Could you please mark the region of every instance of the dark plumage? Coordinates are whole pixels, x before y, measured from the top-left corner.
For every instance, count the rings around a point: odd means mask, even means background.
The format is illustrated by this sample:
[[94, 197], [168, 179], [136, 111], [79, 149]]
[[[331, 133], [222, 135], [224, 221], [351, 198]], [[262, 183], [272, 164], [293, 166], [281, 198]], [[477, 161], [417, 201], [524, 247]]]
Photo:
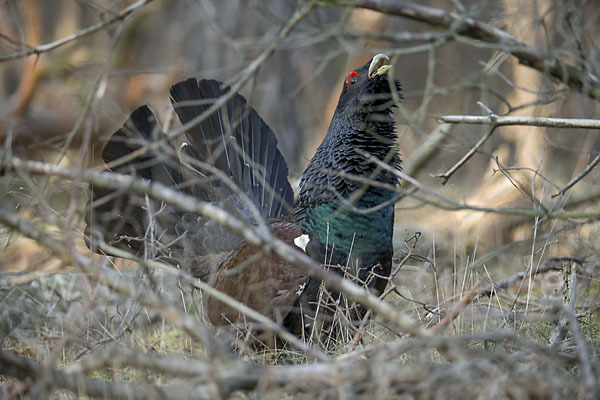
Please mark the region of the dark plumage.
[[[151, 143], [158, 141], [164, 134], [158, 124], [152, 111], [146, 106], [141, 106], [132, 113], [121, 129], [114, 133], [102, 152], [102, 157], [109, 170], [125, 174], [133, 174], [145, 179], [157, 181], [178, 189], [183, 180], [179, 161], [174, 157], [175, 151], [167, 142], [163, 145], [171, 150], [171, 154], [154, 151], [145, 151], [129, 161], [124, 163], [120, 161]], [[88, 209], [85, 218], [86, 222], [85, 235], [86, 243], [95, 249], [94, 231], [102, 234], [103, 240], [114, 246], [139, 251], [143, 248], [143, 240], [148, 226], [146, 205], [143, 198], [126, 192], [119, 192], [90, 186]], [[181, 216], [175, 210], [170, 209], [168, 213], [160, 213], [159, 226], [172, 233]]]
[[[357, 148], [398, 168], [400, 161], [396, 150], [394, 122], [390, 114], [393, 104], [391, 92], [400, 93], [400, 82], [388, 78], [387, 56], [380, 55], [348, 75], [343, 84], [340, 99], [326, 136], [302, 177], [299, 196], [292, 208], [293, 192], [287, 180], [287, 164], [279, 151], [274, 133], [238, 93], [216, 112], [199, 122], [200, 115], [228, 90], [218, 81], [189, 79], [171, 87], [172, 104], [186, 131], [186, 141], [178, 153], [165, 139], [152, 113], [145, 105], [134, 111], [124, 126], [111, 137], [102, 155], [108, 169], [159, 182], [203, 200], [215, 203], [251, 223], [262, 217], [276, 236], [290, 244], [308, 242], [306, 253], [321, 263], [343, 267], [343, 273], [382, 293], [391, 269], [393, 220], [394, 216], [393, 192], [377, 185], [365, 185], [352, 177], [369, 178], [388, 187], [397, 185], [397, 177], [367, 161]], [[90, 193], [91, 204], [86, 216], [88, 244], [97, 251], [93, 233], [102, 235], [108, 244], [148, 251], [148, 233], [152, 227], [154, 256], [179, 265], [233, 297], [278, 321], [283, 321], [299, 335], [312, 326], [320, 281], [309, 281], [306, 273], [276, 257], [251, 257], [259, 251], [212, 222], [193, 214], [185, 213], [129, 193], [92, 189]], [[215, 324], [220, 325], [237, 320], [237, 312], [210, 298], [206, 302], [208, 318]], [[223, 180], [229, 177], [235, 188]]]
[[[331, 267], [341, 266], [340, 273], [381, 293], [385, 288], [392, 264], [392, 241], [394, 214], [394, 192], [377, 186], [358, 182], [356, 177], [365, 178], [393, 187], [398, 184], [398, 176], [386, 171], [382, 171], [373, 163], [366, 160], [364, 153], [399, 168], [400, 161], [396, 147], [396, 137], [394, 121], [390, 114], [394, 105], [390, 90], [399, 94], [401, 88], [398, 80], [389, 80], [387, 74], [372, 76], [374, 60], [348, 74], [342, 88], [338, 104], [326, 135], [300, 180], [300, 192], [295, 205], [295, 216], [302, 231], [308, 234], [310, 239], [306, 252], [314, 259]], [[323, 297], [318, 294], [320, 282], [312, 280], [299, 301], [303, 310], [314, 310], [317, 299]], [[293, 326], [296, 333], [310, 325], [314, 315], [303, 319], [304, 327]], [[354, 319], [358, 316], [355, 310], [348, 315]], [[338, 295], [334, 294], [333, 299], [337, 301]], [[340, 306], [332, 303], [331, 308]]]
[[[264, 218], [273, 218], [289, 213], [293, 202], [293, 192], [288, 182], [288, 169], [285, 160], [277, 148], [277, 141], [272, 131], [254, 110], [248, 106], [244, 98], [237, 93], [226, 104], [225, 108], [213, 114], [186, 130], [186, 138], [189, 145], [183, 148], [191, 159], [202, 160], [229, 176], [249, 198], [253, 200], [261, 210]], [[222, 83], [212, 80], [198, 80], [191, 78], [171, 87], [170, 93], [173, 106], [182, 124], [188, 124], [208, 109], [214, 101], [225, 94], [228, 88], [221, 88]]]

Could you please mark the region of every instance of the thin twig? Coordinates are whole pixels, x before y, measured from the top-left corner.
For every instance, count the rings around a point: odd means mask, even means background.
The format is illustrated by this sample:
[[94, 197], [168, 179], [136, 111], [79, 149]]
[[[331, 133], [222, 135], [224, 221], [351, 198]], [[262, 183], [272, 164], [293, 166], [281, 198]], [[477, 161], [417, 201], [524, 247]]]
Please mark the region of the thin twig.
[[541, 209], [521, 208], [495, 207], [488, 207], [472, 205], [455, 201], [427, 187], [417, 180], [400, 170], [396, 169], [367, 153], [359, 149], [355, 149], [358, 153], [362, 155], [370, 162], [376, 163], [385, 170], [395, 174], [403, 180], [409, 183], [422, 192], [440, 201], [434, 201], [427, 197], [420, 195], [415, 189], [407, 190], [379, 182], [371, 181], [359, 176], [354, 176], [344, 175], [349, 179], [354, 181], [367, 183], [373, 187], [380, 187], [393, 192], [404, 193], [424, 203], [446, 210], [465, 210], [494, 213], [502, 215], [520, 216], [527, 217], [541, 217], [563, 219], [595, 219], [600, 217], [600, 211], [584, 212], [577, 212], [555, 211]]
[[481, 147], [491, 136], [495, 130], [496, 126], [492, 126], [486, 134], [480, 138], [480, 139], [460, 160], [447, 171], [441, 174], [434, 174], [433, 177], [439, 177], [443, 179], [442, 184], [445, 185], [453, 174], [473, 156]]
[[60, 167], [55, 165], [32, 161], [24, 161], [14, 157], [7, 158], [3, 157], [4, 153], [0, 151], [0, 165], [6, 168], [27, 170], [31, 173], [68, 177], [72, 179], [79, 179], [100, 187], [106, 187], [119, 190], [127, 190], [146, 195], [175, 207], [184, 212], [196, 213], [230, 230], [246, 240], [250, 244], [259, 247], [267, 254], [276, 254], [283, 259], [295, 265], [305, 268], [311, 276], [323, 281], [332, 289], [342, 292], [350, 298], [386, 318], [400, 330], [418, 336], [431, 336], [430, 332], [422, 327], [419, 323], [407, 315], [396, 310], [393, 305], [381, 300], [363, 288], [333, 272], [327, 270], [304, 253], [274, 237], [267, 231], [260, 231], [226, 211], [213, 204], [200, 201], [192, 196], [184, 194], [159, 183], [136, 178], [130, 176], [103, 171], [103, 172]]
[[457, 317], [460, 313], [462, 309], [466, 307], [471, 301], [473, 297], [478, 291], [481, 284], [481, 279], [479, 279], [473, 286], [462, 298], [458, 304], [453, 308], [451, 312], [447, 315], [439, 322], [431, 328], [433, 332], [438, 333], [443, 330], [451, 324]]
[[552, 195], [552, 198], [565, 194], [567, 190], [571, 188], [587, 175], [594, 168], [600, 163], [600, 153], [584, 168], [584, 170], [570, 181], [564, 186], [556, 193]]
[[0, 62], [29, 56], [34, 54], [38, 55], [55, 49], [66, 44], [91, 34], [95, 33], [116, 22], [123, 20], [136, 10], [152, 2], [154, 0], [140, 0], [113, 14], [111, 17], [58, 40], [42, 45], [34, 47], [30, 47], [24, 50], [3, 56], [0, 56]]
[[573, 66], [547, 51], [529, 46], [501, 29], [474, 19], [468, 16], [446, 11], [441, 9], [410, 2], [395, 0], [349, 0], [335, 2], [337, 4], [355, 7], [361, 7], [426, 23], [439, 29], [451, 30], [457, 35], [472, 38], [491, 47], [498, 47], [516, 57], [520, 63], [549, 75], [572, 88], [577, 90], [596, 100], [600, 100], [600, 79], [586, 68]]
[[[521, 271], [497, 282], [493, 282], [481, 288], [476, 298], [483, 296], [490, 296], [497, 290], [510, 288], [527, 277], [527, 273], [525, 271]], [[552, 271], [560, 271], [562, 268], [562, 262], [567, 261], [572, 261], [581, 265], [582, 261], [568, 257], [554, 257], [547, 260], [538, 268], [531, 272], [534, 277], [535, 275]]]

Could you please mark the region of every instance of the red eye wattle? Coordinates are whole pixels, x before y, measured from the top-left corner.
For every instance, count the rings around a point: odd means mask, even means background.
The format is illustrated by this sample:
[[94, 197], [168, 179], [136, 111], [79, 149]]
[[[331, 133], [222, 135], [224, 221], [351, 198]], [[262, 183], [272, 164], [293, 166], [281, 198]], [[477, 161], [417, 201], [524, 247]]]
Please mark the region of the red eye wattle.
[[349, 88], [350, 84], [353, 84], [357, 82], [357, 80], [356, 78], [360, 76], [360, 74], [354, 71], [352, 71], [346, 76], [345, 81], [345, 86], [346, 90]]

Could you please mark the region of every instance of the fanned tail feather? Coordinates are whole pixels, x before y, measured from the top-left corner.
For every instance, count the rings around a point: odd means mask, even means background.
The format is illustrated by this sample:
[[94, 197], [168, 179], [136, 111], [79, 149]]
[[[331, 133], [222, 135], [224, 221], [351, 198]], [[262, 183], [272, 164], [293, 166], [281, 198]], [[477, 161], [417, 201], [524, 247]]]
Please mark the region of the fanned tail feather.
[[293, 202], [293, 192], [287, 179], [288, 173], [286, 162], [277, 147], [277, 140], [271, 129], [253, 109], [248, 106], [245, 99], [240, 94], [235, 94], [216, 112], [197, 122], [195, 121], [221, 97], [227, 94], [229, 89], [220, 82], [213, 80], [198, 80], [191, 78], [172, 86], [171, 93], [173, 106], [182, 124], [191, 126], [186, 131], [186, 138], [195, 155], [229, 176], [256, 204], [261, 210], [264, 218], [274, 218], [288, 213]]
[[[284, 159], [277, 147], [277, 141], [271, 129], [246, 102], [242, 96], [235, 94], [216, 111], [199, 120], [208, 109], [229, 90], [220, 82], [212, 80], [199, 80], [192, 78], [174, 85], [171, 89], [172, 104], [186, 132], [186, 143], [182, 146], [178, 159], [175, 149], [168, 143], [151, 110], [146, 105], [136, 109], [121, 129], [113, 134], [102, 153], [107, 169], [160, 183], [187, 194], [191, 194], [203, 201], [209, 201], [234, 213], [252, 223], [256, 222], [249, 200], [265, 220], [289, 214], [293, 200], [293, 192], [287, 180], [288, 169]], [[196, 214], [180, 212], [170, 207], [148, 200], [137, 194], [95, 187], [90, 189], [86, 233], [88, 245], [95, 250], [93, 232], [100, 233], [109, 245], [129, 248], [137, 252], [144, 249], [144, 237], [152, 222], [159, 247], [169, 257], [174, 257], [171, 261], [189, 269], [197, 276], [204, 278], [214, 274], [223, 260], [240, 246], [243, 241], [222, 227]], [[216, 169], [238, 187], [238, 192], [223, 182]], [[160, 146], [146, 147], [162, 139]]]
[[[164, 209], [158, 212], [160, 205], [156, 204], [148, 210], [149, 203], [141, 196], [124, 191], [116, 191], [108, 188], [90, 187], [87, 211], [85, 218], [87, 224], [85, 229], [86, 241], [89, 247], [98, 250], [94, 239], [99, 232], [108, 244], [137, 252], [143, 249], [144, 240], [151, 218], [157, 217], [153, 222], [160, 222], [159, 227], [164, 227], [172, 237], [175, 231], [172, 227], [180, 217], [179, 213], [172, 208]], [[166, 142], [161, 144], [161, 151], [150, 150], [147, 146], [157, 141], [164, 134], [159, 126], [153, 113], [147, 106], [141, 106], [134, 111], [122, 127], [113, 134], [102, 153], [102, 157], [107, 166], [107, 170], [154, 181], [185, 192], [180, 186], [183, 180], [180, 172], [178, 160], [174, 156], [174, 148]], [[155, 211], [158, 215], [150, 216]]]

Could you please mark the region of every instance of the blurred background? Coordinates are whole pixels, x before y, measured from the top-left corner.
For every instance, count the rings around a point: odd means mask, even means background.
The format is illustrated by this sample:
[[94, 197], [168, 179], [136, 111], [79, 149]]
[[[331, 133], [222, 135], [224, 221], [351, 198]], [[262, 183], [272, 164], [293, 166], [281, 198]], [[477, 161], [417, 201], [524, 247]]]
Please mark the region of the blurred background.
[[[559, 201], [548, 197], [580, 172], [600, 149], [597, 132], [584, 129], [545, 128], [520, 126], [498, 128], [475, 154], [446, 184], [431, 175], [445, 171], [461, 158], [490, 128], [477, 125], [458, 125], [439, 136], [437, 117], [449, 114], [487, 115], [486, 107], [496, 114], [580, 118], [597, 118], [599, 102], [550, 78], [546, 73], [520, 64], [498, 44], [484, 42], [419, 22], [366, 9], [336, 6], [334, 2], [324, 2], [299, 23], [260, 67], [241, 91], [275, 132], [290, 167], [291, 178], [297, 180], [326, 131], [346, 73], [381, 51], [393, 57], [394, 73], [403, 83], [404, 100], [397, 114], [400, 150], [407, 171], [427, 186], [458, 201], [487, 207], [532, 206], [532, 197], [553, 202], [553, 207], [597, 201], [599, 174], [594, 170]], [[168, 87], [185, 77], [214, 78], [230, 83], [268, 46], [285, 22], [305, 3], [300, 1], [163, 1], [153, 1], [139, 8], [121, 24], [113, 24], [39, 55], [6, 60], [0, 64], [0, 140], [23, 157], [51, 162], [58, 156], [64, 165], [99, 166], [99, 154], [106, 140], [138, 105], [149, 104], [164, 122], [169, 118]], [[453, 10], [501, 29], [535, 49], [596, 74], [598, 67], [598, 10], [594, 1], [494, 1], [430, 1], [421, 3], [444, 10]], [[3, 56], [65, 37], [106, 19], [132, 2], [112, 1], [57, 0], [52, 2], [3, 0], [0, 14]], [[530, 237], [533, 220], [521, 217], [435, 209], [407, 199], [398, 203], [398, 238], [404, 240], [403, 230], [421, 232], [465, 256], [477, 244], [487, 250]], [[569, 235], [547, 249], [554, 254], [582, 252]], [[417, 163], [411, 158], [427, 141], [436, 143], [435, 149]], [[585, 224], [575, 242], [587, 244], [593, 224]], [[44, 195], [48, 201], [65, 193], [59, 188], [46, 187]], [[547, 220], [539, 227], [557, 230], [556, 220]], [[510, 172], [510, 179], [498, 171], [501, 165]]]
[[[461, 294], [482, 278], [485, 282], [498, 281], [519, 273], [531, 274], [553, 257], [575, 258], [581, 267], [587, 292], [580, 299], [591, 336], [597, 337], [597, 280], [593, 274], [600, 259], [600, 170], [591, 163], [600, 153], [600, 131], [558, 127], [500, 126], [447, 181], [434, 175], [447, 171], [491, 131], [488, 125], [440, 125], [438, 117], [452, 115], [501, 115], [532, 117], [599, 118], [597, 76], [600, 76], [600, 8], [595, 0], [427, 0], [418, 4], [453, 13], [457, 20], [473, 20], [507, 32], [547, 62], [533, 67], [519, 63], [518, 47], [463, 30], [459, 23], [445, 24], [432, 17], [425, 22], [371, 10], [373, 2], [322, 1], [287, 36], [274, 42], [281, 29], [307, 2], [282, 0], [157, 0], [146, 3], [120, 0], [0, 0], [0, 143], [4, 154], [77, 168], [98, 168], [102, 165], [99, 155], [107, 139], [139, 104], [149, 104], [164, 124], [170, 125], [169, 87], [185, 77], [215, 78], [232, 84], [266, 48], [275, 43], [274, 53], [260, 66], [241, 92], [275, 132], [295, 183], [326, 132], [346, 74], [382, 51], [392, 58], [394, 75], [402, 81], [404, 99], [395, 114], [405, 171], [419, 181], [421, 186], [455, 202], [443, 207], [407, 195], [396, 204], [395, 259], [403, 265], [397, 276], [398, 294], [418, 302], [403, 306], [423, 322], [429, 313], [417, 304], [451, 307]], [[55, 178], [31, 177], [24, 170], [0, 174], [0, 202], [83, 251], [82, 214], [86, 202], [86, 184]], [[21, 239], [6, 228], [0, 236], [0, 272], [13, 279], [39, 270], [55, 271], [67, 266], [29, 240]], [[519, 302], [522, 285], [510, 286], [513, 290], [500, 299], [507, 304], [529, 307], [529, 293], [540, 311], [549, 305], [543, 301], [560, 290], [563, 277], [558, 271], [527, 283], [527, 306]], [[55, 48], [21, 58], [17, 54], [70, 36], [81, 36]], [[550, 75], [551, 60], [582, 73], [562, 80]], [[83, 30], [107, 21], [133, 3], [134, 13], [115, 23], [100, 26], [93, 34]], [[504, 303], [496, 305], [497, 325], [506, 326]], [[561, 189], [590, 165], [588, 174], [562, 194]], [[463, 333], [475, 325], [470, 318], [456, 332]], [[544, 337], [546, 328], [530, 328]], [[31, 282], [36, 275], [28, 275], [19, 282]], [[487, 207], [487, 212], [473, 210], [469, 206]], [[416, 188], [404, 181], [403, 189]], [[548, 217], [545, 211], [563, 215]]]

